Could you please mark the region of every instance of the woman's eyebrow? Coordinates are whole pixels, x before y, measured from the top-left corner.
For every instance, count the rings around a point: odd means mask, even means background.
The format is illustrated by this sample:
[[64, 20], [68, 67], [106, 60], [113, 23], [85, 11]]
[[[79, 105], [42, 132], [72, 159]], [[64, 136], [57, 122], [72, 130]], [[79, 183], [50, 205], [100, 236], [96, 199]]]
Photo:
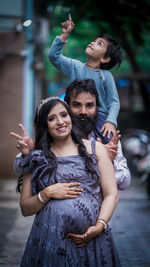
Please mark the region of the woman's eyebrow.
[[47, 116], [49, 117], [47, 118], [57, 115], [55, 114], [51, 114]]

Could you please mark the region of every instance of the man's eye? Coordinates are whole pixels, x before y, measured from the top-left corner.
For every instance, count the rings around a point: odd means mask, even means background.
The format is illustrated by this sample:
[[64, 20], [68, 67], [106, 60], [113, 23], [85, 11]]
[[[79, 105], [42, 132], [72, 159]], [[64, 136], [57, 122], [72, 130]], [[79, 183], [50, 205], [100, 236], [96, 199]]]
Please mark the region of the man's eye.
[[76, 103], [75, 104], [74, 102], [73, 107], [80, 107], [80, 104]]
[[88, 108], [92, 108], [94, 105], [95, 104], [91, 104], [87, 105]]

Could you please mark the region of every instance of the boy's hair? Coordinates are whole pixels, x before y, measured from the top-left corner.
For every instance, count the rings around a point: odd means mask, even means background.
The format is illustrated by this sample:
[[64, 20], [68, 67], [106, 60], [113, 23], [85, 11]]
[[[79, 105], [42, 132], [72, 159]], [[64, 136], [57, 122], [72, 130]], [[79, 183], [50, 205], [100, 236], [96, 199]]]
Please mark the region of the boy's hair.
[[89, 93], [94, 96], [95, 96], [96, 100], [96, 106], [98, 107], [100, 105], [99, 100], [98, 94], [95, 83], [93, 79], [85, 79], [83, 80], [79, 79], [75, 79], [66, 89], [66, 94], [64, 100], [68, 103], [66, 104], [70, 105], [70, 101], [72, 96], [75, 97], [77, 97], [79, 93], [85, 92]]
[[120, 45], [112, 38], [113, 37], [107, 34], [103, 34], [98, 37], [98, 38], [102, 38], [108, 41], [108, 45], [107, 50], [105, 54], [105, 58], [106, 58], [110, 57], [110, 61], [107, 63], [105, 63], [101, 64], [100, 68], [103, 69], [108, 70], [118, 65], [118, 67], [119, 67], [122, 61], [122, 52], [120, 48]]

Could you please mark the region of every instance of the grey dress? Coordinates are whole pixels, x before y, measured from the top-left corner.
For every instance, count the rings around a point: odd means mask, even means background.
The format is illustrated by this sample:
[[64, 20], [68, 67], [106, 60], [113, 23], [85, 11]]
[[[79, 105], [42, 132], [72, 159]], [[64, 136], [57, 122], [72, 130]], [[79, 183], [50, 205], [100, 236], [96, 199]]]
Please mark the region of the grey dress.
[[62, 200], [52, 199], [45, 205], [35, 217], [21, 263], [21, 267], [30, 267], [34, 266], [47, 267], [89, 267], [98, 267], [102, 266], [113, 267], [120, 267], [120, 262], [109, 227], [105, 230], [97, 237], [93, 239], [85, 246], [81, 248], [77, 248], [75, 244], [68, 240], [67, 233], [71, 233], [82, 234], [87, 230], [89, 226], [95, 225], [97, 220], [102, 202], [102, 195], [99, 182], [99, 173], [97, 165], [97, 159], [95, 153], [95, 143], [93, 140], [92, 145], [92, 152], [91, 157], [93, 161], [93, 165], [95, 170], [95, 175], [89, 172], [86, 167], [84, 158], [78, 155], [74, 156], [60, 157], [57, 158], [57, 170], [51, 175], [49, 171], [49, 164], [42, 151], [34, 151], [22, 160], [21, 165], [24, 169], [26, 171], [34, 169], [31, 180], [33, 194], [37, 194], [42, 189], [51, 184], [58, 182], [73, 182], [77, 181], [81, 183], [81, 187], [84, 189], [81, 195], [74, 199], [66, 199]]

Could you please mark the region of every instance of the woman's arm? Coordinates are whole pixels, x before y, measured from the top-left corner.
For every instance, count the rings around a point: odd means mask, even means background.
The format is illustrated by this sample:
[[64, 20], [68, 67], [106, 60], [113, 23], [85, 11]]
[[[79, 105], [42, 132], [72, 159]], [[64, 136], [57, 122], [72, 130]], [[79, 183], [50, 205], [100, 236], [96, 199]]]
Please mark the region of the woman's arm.
[[107, 223], [109, 221], [113, 213], [115, 208], [118, 201], [118, 194], [115, 176], [113, 164], [108, 156], [106, 151], [103, 145], [98, 143], [96, 143], [96, 153], [98, 160], [98, 165], [100, 173], [100, 183], [102, 191], [103, 196], [103, 200], [99, 216], [98, 218], [100, 219], [104, 219]]
[[34, 142], [29, 136], [26, 130], [23, 125], [20, 122], [19, 127], [21, 129], [22, 135], [16, 134], [18, 133], [11, 132], [10, 134], [11, 136], [16, 138], [17, 142], [17, 148], [18, 148], [20, 152], [16, 157], [14, 164], [14, 170], [15, 174], [20, 175], [22, 175], [24, 173], [24, 169], [20, 165], [21, 160], [33, 150], [31, 149], [34, 149], [35, 144]]
[[[76, 182], [72, 183], [57, 183], [49, 186], [44, 189], [40, 192], [41, 197], [44, 201], [46, 203], [52, 199], [58, 199], [77, 198], [78, 194], [79, 196], [83, 190], [84, 189], [77, 187], [81, 185], [80, 184], [79, 182]], [[31, 182], [31, 174], [26, 174], [28, 175], [24, 175], [22, 187], [22, 189], [20, 201], [20, 205], [23, 216], [29, 216], [37, 213], [43, 208], [45, 204], [41, 203], [38, 197], [38, 193], [37, 195], [33, 195], [32, 191]]]
[[44, 204], [42, 204], [39, 200], [37, 195], [34, 196], [32, 192], [31, 181], [31, 174], [24, 174], [22, 188], [20, 200], [20, 204], [21, 210], [23, 216], [29, 216], [37, 213], [43, 208]]

